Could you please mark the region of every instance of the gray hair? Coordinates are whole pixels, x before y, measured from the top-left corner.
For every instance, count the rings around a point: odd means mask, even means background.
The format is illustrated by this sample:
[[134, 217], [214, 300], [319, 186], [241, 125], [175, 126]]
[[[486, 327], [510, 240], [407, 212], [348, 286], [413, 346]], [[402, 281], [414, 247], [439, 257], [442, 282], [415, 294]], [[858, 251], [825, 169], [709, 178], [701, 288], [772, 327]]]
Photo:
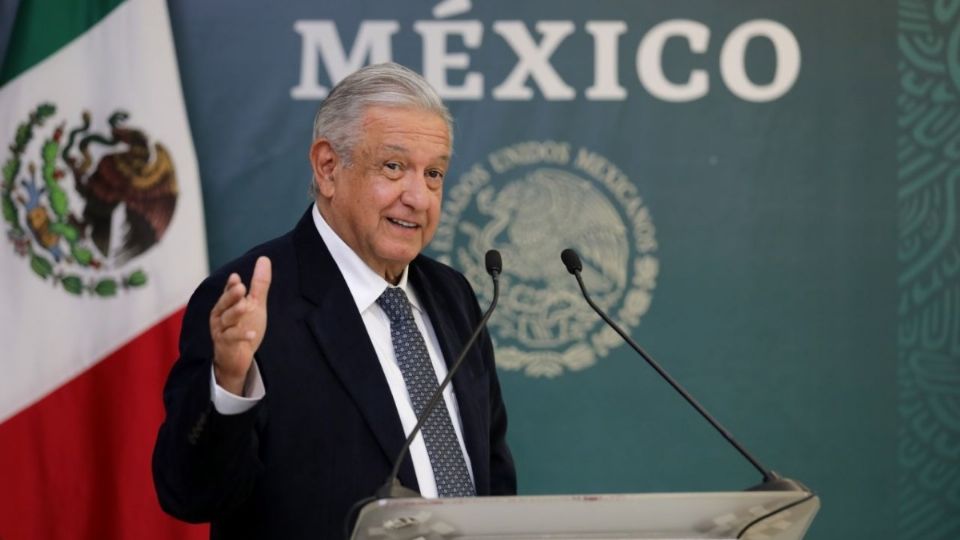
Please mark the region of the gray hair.
[[[313, 140], [324, 138], [329, 141], [334, 151], [346, 165], [350, 166], [353, 150], [363, 134], [360, 124], [367, 107], [380, 106], [418, 109], [437, 114], [446, 122], [452, 149], [453, 137], [453, 123], [452, 116], [440, 97], [424, 78], [408, 68], [392, 62], [365, 66], [349, 75], [335, 86], [321, 104], [315, 116], [313, 132]], [[310, 191], [311, 197], [316, 198], [316, 185], [312, 180]]]

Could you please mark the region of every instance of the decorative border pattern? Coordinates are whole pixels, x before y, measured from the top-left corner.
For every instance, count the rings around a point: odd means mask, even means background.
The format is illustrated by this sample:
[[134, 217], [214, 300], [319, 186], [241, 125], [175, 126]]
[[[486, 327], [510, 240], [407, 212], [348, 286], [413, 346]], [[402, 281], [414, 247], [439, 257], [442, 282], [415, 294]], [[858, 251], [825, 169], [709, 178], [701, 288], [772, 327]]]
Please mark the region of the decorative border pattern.
[[898, 466], [898, 539], [960, 539], [960, 247], [957, 182], [960, 177], [960, 0], [898, 0], [898, 21], [899, 75], [897, 160], [898, 164], [898, 373], [899, 401]]

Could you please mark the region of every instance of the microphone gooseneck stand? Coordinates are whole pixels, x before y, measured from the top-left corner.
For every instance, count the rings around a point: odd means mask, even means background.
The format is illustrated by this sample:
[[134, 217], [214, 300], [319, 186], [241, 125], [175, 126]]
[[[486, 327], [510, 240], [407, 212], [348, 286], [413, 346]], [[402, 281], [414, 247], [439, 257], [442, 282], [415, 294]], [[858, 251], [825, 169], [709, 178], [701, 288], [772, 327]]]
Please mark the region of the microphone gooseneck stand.
[[782, 477], [775, 472], [765, 467], [686, 390], [670, 375], [594, 302], [587, 290], [581, 276], [582, 264], [578, 254], [572, 249], [567, 248], [561, 254], [561, 259], [569, 273], [575, 277], [585, 299], [592, 309], [612, 328], [666, 381], [757, 470], [761, 473], [763, 480], [759, 485], [748, 488], [748, 491], [801, 491], [807, 492], [811, 491], [797, 481]]

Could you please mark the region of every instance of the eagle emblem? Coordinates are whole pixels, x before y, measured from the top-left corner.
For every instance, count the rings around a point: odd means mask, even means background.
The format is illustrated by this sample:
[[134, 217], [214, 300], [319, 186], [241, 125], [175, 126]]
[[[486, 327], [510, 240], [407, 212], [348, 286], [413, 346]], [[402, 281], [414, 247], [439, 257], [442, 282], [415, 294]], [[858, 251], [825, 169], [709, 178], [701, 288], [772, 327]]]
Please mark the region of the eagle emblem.
[[38, 276], [74, 295], [90, 294], [101, 297], [115, 296], [119, 290], [143, 287], [148, 281], [143, 269], [126, 269], [127, 265], [159, 242], [169, 227], [176, 207], [178, 189], [174, 165], [169, 151], [160, 143], [152, 144], [145, 131], [128, 125], [129, 113], [115, 110], [106, 120], [101, 130], [94, 129], [91, 112], [84, 111], [75, 127], [69, 127], [65, 121], [56, 125], [50, 134], [41, 132], [56, 114], [56, 105], [43, 102], [17, 128], [9, 149], [11, 153], [3, 165], [0, 198], [8, 238], [18, 255], [27, 259], [30, 267]]
[[586, 304], [577, 286], [559, 262], [561, 250], [571, 247], [579, 251], [594, 300], [628, 328], [636, 328], [651, 304], [659, 269], [655, 231], [651, 214], [640, 195], [638, 187], [616, 164], [592, 150], [561, 141], [523, 141], [490, 152], [484, 161], [474, 163], [449, 191], [449, 198], [431, 247], [442, 261], [459, 267], [474, 285], [484, 304], [489, 301], [486, 270], [480, 262], [486, 249], [497, 248], [507, 262], [500, 277], [503, 293], [496, 316], [487, 325], [497, 346], [497, 367], [535, 377], [552, 378], [591, 367], [623, 342]]

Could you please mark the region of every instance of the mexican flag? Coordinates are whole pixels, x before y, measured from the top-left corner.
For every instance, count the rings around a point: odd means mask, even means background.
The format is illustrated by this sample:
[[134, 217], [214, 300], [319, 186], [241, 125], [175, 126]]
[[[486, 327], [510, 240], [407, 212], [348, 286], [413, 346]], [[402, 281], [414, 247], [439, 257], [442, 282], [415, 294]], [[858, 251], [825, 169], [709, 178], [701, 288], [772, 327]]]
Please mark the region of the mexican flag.
[[0, 196], [3, 232], [0, 242], [0, 536], [5, 540], [57, 538], [86, 539], [206, 538], [207, 528], [180, 523], [162, 513], [155, 494], [150, 469], [152, 447], [162, 416], [161, 388], [175, 357], [183, 306], [208, 269], [198, 168], [187, 121], [166, 5], [163, 0], [25, 0], [2, 7], [0, 77]]

